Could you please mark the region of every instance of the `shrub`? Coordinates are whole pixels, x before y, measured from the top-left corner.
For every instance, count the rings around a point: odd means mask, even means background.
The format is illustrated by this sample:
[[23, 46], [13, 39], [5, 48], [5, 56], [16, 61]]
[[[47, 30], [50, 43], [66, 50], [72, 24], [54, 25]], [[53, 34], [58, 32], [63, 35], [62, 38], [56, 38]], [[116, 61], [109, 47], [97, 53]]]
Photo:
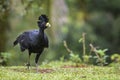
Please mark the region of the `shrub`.
[[7, 65], [8, 65], [10, 57], [11, 57], [11, 54], [7, 52], [1, 52], [0, 55], [0, 65], [6, 66]]

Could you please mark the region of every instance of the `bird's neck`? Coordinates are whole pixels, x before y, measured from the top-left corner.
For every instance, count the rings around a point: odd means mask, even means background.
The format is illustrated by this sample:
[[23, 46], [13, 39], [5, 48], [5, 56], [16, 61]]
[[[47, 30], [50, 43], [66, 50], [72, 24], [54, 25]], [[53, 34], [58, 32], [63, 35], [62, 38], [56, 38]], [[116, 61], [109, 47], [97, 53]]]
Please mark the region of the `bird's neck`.
[[39, 34], [41, 39], [44, 39], [44, 30], [43, 29], [39, 29]]

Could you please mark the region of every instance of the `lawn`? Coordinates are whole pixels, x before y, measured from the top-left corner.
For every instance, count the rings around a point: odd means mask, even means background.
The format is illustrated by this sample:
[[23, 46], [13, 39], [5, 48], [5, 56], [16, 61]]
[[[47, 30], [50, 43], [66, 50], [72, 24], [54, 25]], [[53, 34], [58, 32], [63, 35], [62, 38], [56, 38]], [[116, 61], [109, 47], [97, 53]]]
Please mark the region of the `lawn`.
[[4, 67], [0, 67], [0, 80], [120, 80], [120, 72], [113, 67], [103, 67], [93, 66], [82, 64], [76, 67], [74, 65], [72, 62], [63, 62], [65, 63], [57, 61], [55, 62], [45, 63], [39, 66], [39, 71], [40, 72], [36, 73], [35, 67], [31, 67], [30, 70], [27, 70], [25, 66], [16, 66]]

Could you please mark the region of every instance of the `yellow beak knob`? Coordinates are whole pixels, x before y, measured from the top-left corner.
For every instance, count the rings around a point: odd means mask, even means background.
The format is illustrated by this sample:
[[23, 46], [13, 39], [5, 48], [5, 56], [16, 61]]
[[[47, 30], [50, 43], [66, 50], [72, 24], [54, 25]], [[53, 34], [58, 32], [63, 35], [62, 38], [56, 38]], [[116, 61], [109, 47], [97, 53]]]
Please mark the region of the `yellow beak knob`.
[[47, 23], [46, 24], [47, 27], [51, 27], [50, 23], [49, 22]]

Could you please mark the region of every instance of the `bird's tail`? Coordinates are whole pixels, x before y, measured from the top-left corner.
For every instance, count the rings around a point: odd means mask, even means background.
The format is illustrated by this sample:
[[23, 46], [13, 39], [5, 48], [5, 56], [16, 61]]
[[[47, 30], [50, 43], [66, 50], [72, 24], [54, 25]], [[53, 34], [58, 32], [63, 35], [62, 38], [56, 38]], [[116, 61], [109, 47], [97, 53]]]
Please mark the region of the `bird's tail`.
[[13, 46], [17, 45], [18, 44], [18, 40], [17, 39], [13, 42]]
[[20, 37], [19, 35], [13, 43], [13, 46], [17, 45], [21, 38], [21, 34]]

